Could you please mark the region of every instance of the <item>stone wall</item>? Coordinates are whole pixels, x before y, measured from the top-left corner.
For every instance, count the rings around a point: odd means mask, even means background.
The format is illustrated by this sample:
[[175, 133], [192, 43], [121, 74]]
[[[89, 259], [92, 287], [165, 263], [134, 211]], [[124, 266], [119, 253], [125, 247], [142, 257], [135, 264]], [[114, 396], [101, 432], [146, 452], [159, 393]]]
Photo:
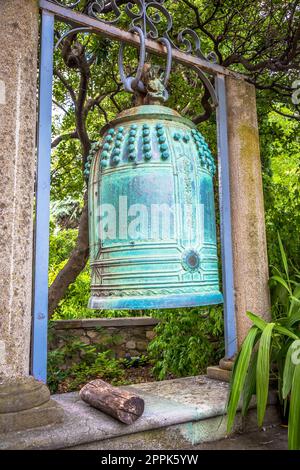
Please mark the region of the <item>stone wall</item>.
[[128, 354], [132, 357], [139, 356], [147, 353], [147, 348], [149, 343], [155, 336], [154, 328], [158, 324], [159, 320], [148, 317], [133, 317], [131, 318], [105, 318], [93, 319], [71, 320], [63, 320], [55, 321], [50, 335], [49, 348], [51, 350], [62, 347], [75, 338], [86, 344], [92, 345], [101, 343], [105, 348], [113, 351], [116, 358], [120, 358]]

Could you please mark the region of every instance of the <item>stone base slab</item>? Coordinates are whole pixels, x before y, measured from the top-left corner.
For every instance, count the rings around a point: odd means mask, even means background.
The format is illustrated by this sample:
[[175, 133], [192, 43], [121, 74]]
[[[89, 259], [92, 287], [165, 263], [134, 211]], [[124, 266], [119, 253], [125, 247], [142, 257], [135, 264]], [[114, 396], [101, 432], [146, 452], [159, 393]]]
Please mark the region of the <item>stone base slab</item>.
[[8, 379], [0, 381], [0, 433], [7, 433], [45, 426], [50, 424], [62, 422], [64, 414], [63, 409], [54, 401], [50, 399], [50, 392], [46, 385], [42, 382], [36, 380], [31, 376], [14, 379]]
[[13, 379], [0, 381], [0, 417], [2, 413], [14, 413], [36, 407], [48, 402], [50, 399], [50, 392], [46, 385], [42, 382], [36, 380], [31, 376], [23, 377], [13, 380]]
[[207, 368], [207, 376], [212, 379], [227, 382], [229, 383], [230, 381], [232, 372], [230, 370], [224, 369], [218, 366], [211, 366]]
[[234, 361], [223, 358], [219, 361], [219, 366], [211, 366], [207, 368], [207, 373], [208, 377], [209, 377], [216, 380], [220, 380], [226, 382], [230, 382], [234, 363]]
[[[195, 445], [201, 442], [214, 441], [223, 438], [226, 434], [226, 406], [228, 395], [228, 384], [202, 376], [179, 379], [121, 387], [138, 393], [145, 401], [145, 412], [135, 423], [127, 426], [91, 407], [81, 400], [78, 393], [68, 393], [52, 397], [63, 409], [65, 413], [65, 417], [62, 423], [14, 433], [0, 434], [0, 450], [9, 449], [37, 449], [41, 450], [66, 449], [179, 449], [186, 445]], [[279, 419], [276, 406], [270, 406], [266, 418], [265, 425], [278, 423]], [[252, 403], [250, 414], [246, 423], [246, 429], [250, 431], [251, 425], [256, 427], [256, 416], [255, 403]], [[239, 414], [237, 418], [235, 430], [244, 430], [245, 423]]]
[[[226, 417], [221, 416], [213, 418], [207, 419], [196, 422], [189, 422], [174, 426], [126, 435], [76, 446], [66, 449], [69, 450], [132, 450], [157, 450], [186, 449], [191, 450], [193, 446], [201, 444], [214, 442], [214, 446], [213, 450], [218, 450], [218, 441], [227, 437], [226, 428], [227, 423]], [[246, 420], [243, 420], [240, 414], [238, 414], [234, 430], [235, 433], [242, 434], [257, 431], [257, 424], [256, 409], [251, 409]], [[271, 428], [279, 424], [278, 412], [275, 406], [268, 406], [264, 424], [265, 429]]]
[[2, 413], [0, 415], [0, 435], [2, 434], [27, 430], [35, 428], [41, 428], [53, 424], [58, 424], [62, 422], [64, 417], [64, 410], [53, 400], [49, 400], [48, 402], [33, 408], [16, 412]]
[[223, 358], [223, 359], [220, 360], [219, 364], [220, 368], [227, 370], [232, 371], [234, 363], [234, 361]]

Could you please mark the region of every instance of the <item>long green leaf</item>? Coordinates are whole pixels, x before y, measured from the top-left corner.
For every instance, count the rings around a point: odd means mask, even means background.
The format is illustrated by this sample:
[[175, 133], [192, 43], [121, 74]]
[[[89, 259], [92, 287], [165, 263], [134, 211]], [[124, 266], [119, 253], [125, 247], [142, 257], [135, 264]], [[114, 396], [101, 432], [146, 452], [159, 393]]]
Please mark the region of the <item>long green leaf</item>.
[[293, 312], [298, 310], [300, 306], [300, 301], [294, 297], [292, 296], [289, 297], [290, 303], [290, 304], [288, 312], [288, 317], [290, 317], [291, 316]]
[[278, 238], [279, 244], [282, 260], [286, 275], [287, 279], [288, 281], [289, 279], [289, 274], [287, 258], [285, 253], [279, 232], [278, 234]]
[[300, 299], [300, 285], [297, 281], [297, 284], [295, 281], [296, 286], [294, 290], [293, 291], [293, 297], [298, 298], [296, 299]]
[[256, 326], [263, 331], [265, 327], [266, 327], [268, 323], [266, 322], [260, 317], [256, 315], [249, 311], [247, 311], [247, 315], [251, 320], [254, 324]]
[[271, 352], [271, 344], [273, 329], [275, 325], [274, 323], [269, 323], [265, 328], [261, 336], [260, 341], [258, 352], [258, 356], [256, 374], [257, 415], [258, 417], [258, 425], [262, 426], [266, 409], [267, 402], [268, 398], [269, 384], [270, 362]]
[[275, 330], [280, 333], [291, 338], [295, 340], [299, 340], [299, 337], [294, 333], [290, 330], [280, 325], [276, 324], [275, 325]]
[[290, 298], [295, 304], [300, 304], [300, 302], [299, 298], [298, 298], [293, 295], [291, 295]]
[[300, 321], [300, 308], [299, 310], [292, 314], [288, 319], [286, 325], [287, 327], [291, 327], [292, 326], [296, 323]]
[[276, 360], [278, 369], [278, 395], [280, 404], [284, 403], [284, 400], [282, 396], [283, 374], [285, 362], [286, 354], [287, 352], [285, 347], [282, 347], [278, 353], [277, 356]]
[[293, 378], [295, 367], [291, 359], [292, 354], [294, 351], [295, 346], [295, 342], [293, 342], [290, 346], [287, 352], [285, 362], [283, 374], [282, 396], [284, 400], [285, 399], [286, 399], [290, 392], [291, 391]]
[[275, 271], [277, 272], [280, 277], [283, 277], [283, 273], [279, 270], [277, 266], [271, 264], [270, 267], [271, 269], [272, 267], [272, 272]]
[[270, 280], [274, 280], [279, 283], [291, 294], [292, 294], [291, 290], [289, 286], [286, 281], [282, 278], [278, 276], [275, 275], [270, 278]]
[[291, 395], [289, 416], [288, 437], [288, 445], [290, 450], [300, 450], [300, 363], [295, 367], [293, 379]]
[[230, 432], [232, 428], [239, 403], [244, 385], [246, 376], [248, 369], [254, 345], [257, 338], [258, 328], [254, 326], [249, 330], [247, 337], [245, 339], [240, 352], [235, 362], [232, 375], [230, 392], [228, 401], [227, 410], [228, 416], [227, 427], [227, 431]]
[[245, 381], [245, 383], [243, 391], [243, 398], [242, 415], [245, 416], [248, 410], [252, 396], [255, 394], [256, 388], [256, 369], [257, 365], [258, 351], [256, 351], [253, 355], [250, 363]]

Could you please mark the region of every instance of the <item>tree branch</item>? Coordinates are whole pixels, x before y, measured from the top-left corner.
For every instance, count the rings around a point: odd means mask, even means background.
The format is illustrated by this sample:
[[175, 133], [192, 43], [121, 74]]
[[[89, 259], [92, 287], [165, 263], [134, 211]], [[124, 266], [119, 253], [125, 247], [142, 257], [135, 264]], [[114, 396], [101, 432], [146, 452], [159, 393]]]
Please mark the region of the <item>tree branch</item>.
[[51, 148], [55, 148], [57, 146], [63, 141], [71, 139], [78, 139], [78, 134], [76, 130], [75, 131], [57, 136], [52, 142], [51, 144]]
[[76, 101], [76, 96], [74, 91], [72, 87], [62, 74], [61, 72], [56, 69], [54, 69], [54, 75], [58, 77], [68, 91], [70, 95], [73, 102], [75, 103]]
[[49, 289], [48, 316], [51, 318], [60, 301], [64, 296], [69, 285], [75, 281], [77, 277], [82, 271], [86, 265], [89, 255], [88, 232], [88, 214], [87, 191], [84, 196], [84, 205], [79, 224], [78, 237], [74, 248], [70, 256], [68, 261], [62, 270], [58, 274]]
[[194, 118], [193, 121], [196, 125], [209, 119], [213, 111], [213, 109], [210, 103], [211, 96], [209, 91], [205, 86], [204, 88], [205, 90], [203, 96], [201, 100], [201, 104], [204, 110], [204, 113]]
[[68, 110], [64, 108], [64, 106], [56, 101], [57, 100], [52, 99], [53, 104], [59, 108], [66, 114], [68, 114], [69, 111]]
[[271, 107], [272, 110], [278, 114], [284, 117], [290, 118], [298, 121], [299, 123], [300, 121], [300, 114], [288, 114], [278, 110], [279, 109], [277, 109], [273, 107]]

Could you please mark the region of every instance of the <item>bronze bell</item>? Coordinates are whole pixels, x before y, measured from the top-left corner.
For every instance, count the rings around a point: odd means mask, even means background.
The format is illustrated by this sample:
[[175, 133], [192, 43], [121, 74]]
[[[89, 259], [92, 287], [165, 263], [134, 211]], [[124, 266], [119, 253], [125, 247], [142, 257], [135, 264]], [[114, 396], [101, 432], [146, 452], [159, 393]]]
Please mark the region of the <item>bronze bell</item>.
[[146, 309], [184, 307], [217, 304], [223, 302], [219, 287], [213, 182], [213, 177], [216, 169], [213, 157], [203, 137], [192, 122], [180, 116], [176, 111], [161, 105], [143, 105], [122, 112], [117, 118], [102, 130], [101, 146], [91, 164], [89, 182], [89, 210], [90, 248], [92, 279], [89, 307], [95, 309]]

